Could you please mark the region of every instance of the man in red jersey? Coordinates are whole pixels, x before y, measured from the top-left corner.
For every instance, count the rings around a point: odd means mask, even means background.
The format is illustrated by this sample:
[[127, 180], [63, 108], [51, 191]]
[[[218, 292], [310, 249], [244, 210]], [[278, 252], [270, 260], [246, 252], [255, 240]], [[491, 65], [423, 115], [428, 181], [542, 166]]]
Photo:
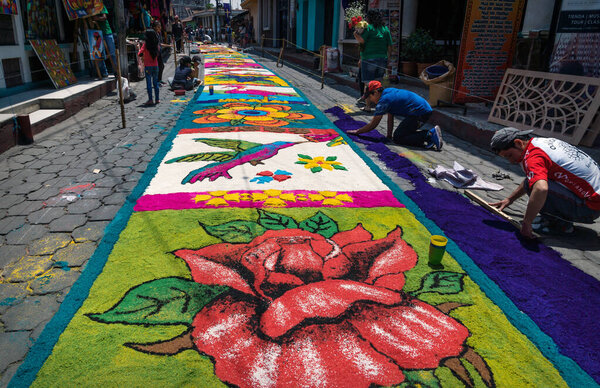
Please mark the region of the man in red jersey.
[[524, 194], [528, 194], [529, 198], [520, 233], [526, 237], [533, 238], [532, 232], [559, 234], [566, 234], [574, 232], [572, 222], [593, 223], [600, 215], [600, 166], [590, 156], [572, 145], [558, 139], [530, 137], [531, 130], [524, 131], [508, 127], [496, 132], [491, 141], [491, 149], [514, 164], [520, 164], [527, 176], [519, 187], [504, 200], [489, 204], [502, 210]]

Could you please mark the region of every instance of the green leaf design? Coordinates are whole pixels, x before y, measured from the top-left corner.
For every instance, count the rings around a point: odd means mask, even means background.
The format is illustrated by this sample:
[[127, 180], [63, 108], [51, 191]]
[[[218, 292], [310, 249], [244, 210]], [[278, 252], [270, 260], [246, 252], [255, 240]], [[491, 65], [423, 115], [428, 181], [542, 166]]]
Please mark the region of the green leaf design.
[[118, 303], [104, 313], [91, 313], [86, 315], [93, 320], [107, 324], [116, 323], [138, 325], [166, 325], [191, 324], [194, 317], [204, 306], [220, 294], [230, 289], [224, 286], [209, 286], [197, 283], [191, 280], [175, 277], [168, 277], [143, 283], [130, 289]]
[[405, 379], [399, 386], [399, 388], [411, 388], [415, 387], [428, 388], [440, 388], [441, 386], [439, 379], [435, 375], [433, 370], [403, 370], [404, 375]]
[[297, 154], [299, 158], [305, 159], [312, 160], [312, 157], [307, 155], [301, 154]]
[[295, 162], [295, 164], [299, 164], [304, 165], [309, 163], [307, 162], [302, 161], [299, 161]]
[[339, 231], [338, 227], [335, 221], [320, 211], [313, 216], [303, 221], [299, 225], [301, 229], [314, 233], [320, 234], [326, 238], [329, 238], [335, 234]]
[[243, 119], [235, 119], [230, 121], [230, 125], [233, 126], [241, 125], [245, 122], [244, 121]]
[[347, 168], [343, 167], [345, 166], [339, 165], [334, 165], [336, 164], [332, 165], [334, 169], [339, 170], [343, 170], [347, 171]]
[[337, 157], [335, 156], [330, 156], [326, 158], [326, 161], [333, 161], [337, 160]]
[[209, 152], [207, 153], [203, 153], [186, 155], [181, 157], [174, 158], [167, 161], [164, 163], [169, 164], [179, 162], [186, 162], [207, 161], [224, 162], [232, 159], [238, 154], [233, 152], [215, 152], [213, 153]]
[[465, 274], [445, 271], [438, 271], [427, 274], [422, 280], [421, 288], [414, 293], [414, 295], [429, 292], [436, 292], [440, 294], [455, 294], [460, 293], [463, 289], [463, 280]]
[[312, 169], [311, 167], [311, 172], [316, 173], [320, 172], [321, 170], [322, 172], [322, 167], [313, 167]]
[[193, 140], [200, 142], [208, 145], [212, 147], [230, 149], [237, 152], [241, 152], [254, 147], [262, 145], [263, 144], [240, 140], [230, 139], [220, 139], [202, 138], [198, 138]]
[[268, 229], [274, 230], [278, 230], [290, 228], [298, 228], [298, 224], [296, 222], [293, 218], [275, 213], [267, 212], [263, 210], [259, 210], [259, 224]]
[[209, 235], [219, 238], [225, 242], [234, 243], [247, 243], [251, 241], [256, 237], [263, 234], [266, 230], [264, 227], [257, 223], [252, 221], [237, 220], [213, 226], [207, 225], [203, 225], [203, 226]]

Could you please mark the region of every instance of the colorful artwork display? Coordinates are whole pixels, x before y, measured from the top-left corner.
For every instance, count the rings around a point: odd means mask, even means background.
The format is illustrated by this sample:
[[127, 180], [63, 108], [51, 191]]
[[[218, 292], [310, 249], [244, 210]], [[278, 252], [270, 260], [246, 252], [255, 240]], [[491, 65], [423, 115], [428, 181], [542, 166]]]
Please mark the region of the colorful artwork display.
[[65, 58], [63, 52], [59, 47], [56, 40], [30, 40], [30, 43], [36, 54], [40, 60], [53, 83], [56, 88], [59, 88], [71, 85], [77, 82], [68, 62]]
[[0, 13], [8, 15], [16, 15], [18, 14], [17, 5], [17, 1], [15, 0], [2, 0], [2, 8], [0, 8]]
[[90, 51], [90, 58], [97, 60], [104, 59], [104, 47], [102, 34], [102, 30], [94, 30], [88, 29], [88, 40]]
[[[367, 387], [378, 386], [421, 387], [587, 386], [594, 381], [573, 362], [550, 357], [553, 343], [530, 334], [537, 327], [520, 315], [518, 319], [506, 313], [503, 293], [489, 292], [487, 279], [466, 255], [451, 243], [439, 268], [428, 266], [429, 239], [436, 227], [326, 116], [308, 104], [251, 104], [247, 102], [203, 104], [191, 101], [125, 207], [106, 231], [110, 237], [104, 241], [11, 381], [24, 386], [85, 386], [110, 385], [280, 387], [314, 386], [337, 387]], [[206, 57], [215, 64], [231, 51], [215, 47]], [[249, 117], [264, 117], [263, 125]], [[288, 115], [311, 115], [292, 119]]]
[[69, 20], [88, 17], [101, 13], [104, 6], [102, 0], [62, 0]]

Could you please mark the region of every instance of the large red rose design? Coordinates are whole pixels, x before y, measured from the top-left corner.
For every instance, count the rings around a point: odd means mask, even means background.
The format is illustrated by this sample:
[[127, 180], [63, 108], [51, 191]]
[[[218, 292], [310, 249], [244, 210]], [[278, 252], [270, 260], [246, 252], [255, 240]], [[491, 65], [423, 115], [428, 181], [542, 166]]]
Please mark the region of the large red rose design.
[[416, 265], [417, 253], [402, 239], [399, 227], [383, 238], [374, 241], [370, 232], [359, 225], [353, 230], [335, 233], [331, 238], [298, 229], [269, 230], [247, 244], [220, 243], [197, 250], [181, 249], [174, 254], [186, 261], [196, 282], [208, 285], [226, 285], [238, 291], [225, 294], [204, 307], [193, 319], [192, 337], [198, 350], [214, 359], [216, 375], [225, 382], [242, 387], [337, 386], [399, 385], [404, 379], [403, 369], [436, 369], [444, 358], [459, 356], [465, 349], [464, 343], [469, 334], [466, 327], [434, 307], [402, 292], [405, 280], [404, 273]]

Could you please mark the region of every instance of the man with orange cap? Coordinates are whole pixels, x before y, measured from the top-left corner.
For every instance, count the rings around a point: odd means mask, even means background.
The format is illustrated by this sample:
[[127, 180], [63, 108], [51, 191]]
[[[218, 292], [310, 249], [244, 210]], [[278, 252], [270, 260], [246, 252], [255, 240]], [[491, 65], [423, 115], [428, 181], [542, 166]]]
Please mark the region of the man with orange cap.
[[[356, 135], [368, 132], [376, 128], [379, 124], [384, 114], [388, 114], [387, 137], [396, 144], [429, 148], [434, 148], [438, 151], [441, 151], [443, 144], [441, 129], [437, 126], [429, 130], [419, 130], [429, 119], [433, 110], [426, 100], [417, 94], [403, 89], [389, 88], [384, 89], [379, 81], [372, 81], [368, 84], [366, 101], [370, 106], [376, 106], [371, 122], [356, 130], [347, 131], [348, 133]], [[403, 116], [404, 118], [394, 132], [394, 115]]]

